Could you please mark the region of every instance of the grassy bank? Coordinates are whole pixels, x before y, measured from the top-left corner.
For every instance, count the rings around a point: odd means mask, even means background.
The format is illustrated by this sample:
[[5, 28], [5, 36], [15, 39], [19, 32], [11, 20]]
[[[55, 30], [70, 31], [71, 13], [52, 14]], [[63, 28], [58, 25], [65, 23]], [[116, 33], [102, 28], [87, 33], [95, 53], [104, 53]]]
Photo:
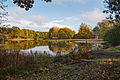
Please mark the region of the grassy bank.
[[[110, 53], [94, 52], [84, 53], [77, 53], [75, 54], [71, 53], [67, 55], [62, 56], [58, 56], [54, 57], [47, 54], [32, 54], [25, 55], [18, 52], [11, 52], [8, 54], [7, 55], [5, 51], [0, 51], [0, 79], [3, 80], [1, 79], [21, 80], [119, 80], [120, 76], [120, 62], [115, 59], [120, 59], [120, 57], [117, 55], [120, 55], [120, 53], [114, 54], [113, 52], [112, 54]], [[82, 55], [85, 54], [87, 55]]]
[[35, 40], [33, 39], [23, 39], [17, 38], [15, 39], [9, 39], [7, 40], [13, 41], [17, 41], [28, 40]]
[[[38, 40], [51, 41], [92, 41], [97, 39], [95, 39], [38, 39]], [[13, 41], [26, 40], [35, 40], [33, 39], [25, 39], [18, 38], [14, 39], [7, 39]], [[99, 41], [103, 41], [103, 39], [98, 39], [96, 40]]]
[[[87, 41], [85, 40], [90, 41], [97, 40], [95, 39], [54, 39], [56, 40], [52, 39], [45, 39], [48, 41]], [[98, 41], [102, 41], [104, 39], [98, 39]]]

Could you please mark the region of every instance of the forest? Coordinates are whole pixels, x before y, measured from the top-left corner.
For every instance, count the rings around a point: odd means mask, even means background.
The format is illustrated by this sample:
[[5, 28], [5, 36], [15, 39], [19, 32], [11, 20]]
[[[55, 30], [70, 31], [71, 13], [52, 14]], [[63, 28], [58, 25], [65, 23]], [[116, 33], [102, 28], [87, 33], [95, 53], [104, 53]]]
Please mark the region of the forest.
[[80, 26], [79, 31], [78, 29], [78, 33], [77, 33], [71, 29], [66, 27], [63, 28], [53, 27], [48, 31], [50, 32], [42, 32], [26, 29], [21, 29], [18, 27], [13, 26], [12, 28], [4, 27], [0, 27], [0, 36], [1, 34], [0, 38], [1, 40], [4, 39], [2, 40], [18, 39], [30, 39], [34, 40], [45, 39], [93, 39], [97, 38], [99, 39], [103, 39], [103, 38], [107, 32], [108, 31], [113, 28], [114, 25], [118, 23], [105, 19], [107, 20], [103, 20], [102, 22], [98, 22], [98, 25], [96, 27], [92, 29], [92, 27], [87, 25], [87, 24], [82, 23]]
[[21, 29], [18, 27], [14, 27], [10, 28], [6, 27], [0, 27], [0, 31], [1, 39], [6, 40], [13, 39], [17, 39], [15, 38], [20, 39], [31, 39], [35, 40], [39, 38], [40, 40], [42, 38], [43, 39], [48, 37], [48, 32], [40, 32], [27, 29]]

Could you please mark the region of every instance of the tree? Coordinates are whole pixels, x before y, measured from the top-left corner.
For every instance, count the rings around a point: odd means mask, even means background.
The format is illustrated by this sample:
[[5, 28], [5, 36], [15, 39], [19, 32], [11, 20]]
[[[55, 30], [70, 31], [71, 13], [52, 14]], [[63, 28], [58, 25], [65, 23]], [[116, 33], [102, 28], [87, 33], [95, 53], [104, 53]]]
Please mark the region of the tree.
[[105, 35], [104, 40], [108, 41], [108, 43], [109, 43], [113, 46], [120, 45], [120, 25], [116, 25], [116, 26], [109, 30]]
[[116, 23], [112, 21], [106, 19], [106, 20], [101, 21], [103, 22], [98, 22], [99, 34], [98, 32], [99, 38], [103, 38], [109, 29], [110, 30]]
[[6, 25], [1, 25], [7, 21], [7, 18], [6, 17], [8, 13], [5, 9], [5, 7], [8, 7], [4, 5], [4, 0], [0, 0], [0, 26], [8, 26]]
[[88, 39], [93, 37], [93, 33], [91, 31], [89, 26], [85, 24], [81, 24], [80, 27], [79, 31], [74, 37], [74, 38], [83, 39]]
[[[13, 0], [13, 3], [17, 5], [22, 8], [25, 8], [25, 10], [29, 10], [29, 8], [32, 8], [35, 0]], [[51, 2], [53, 0], [42, 0], [46, 2]]]
[[[28, 10], [33, 7], [34, 1], [36, 0], [13, 0], [13, 3], [17, 5], [18, 7], [25, 8], [25, 10]], [[8, 0], [0, 0], [0, 8], [4, 10], [6, 9], [4, 9], [5, 5], [3, 3], [7, 1]], [[52, 2], [52, 0], [42, 0], [44, 1], [48, 3], [48, 2]]]
[[0, 32], [0, 41], [3, 40], [4, 40], [3, 36]]
[[75, 34], [74, 31], [71, 30], [71, 29], [64, 27], [66, 28], [61, 28], [58, 33], [58, 38], [61, 39], [69, 39], [73, 38], [74, 34]]
[[99, 37], [100, 29], [97, 25], [94, 29], [93, 27], [93, 30], [92, 30], [94, 34], [98, 39]]
[[[5, 9], [5, 7], [8, 7], [4, 5], [4, 2], [8, 1], [6, 0], [0, 0], [0, 26], [10, 26], [8, 25], [1, 25], [4, 23], [8, 21], [7, 17], [6, 17], [8, 13]], [[32, 8], [34, 3], [34, 0], [13, 0], [13, 3], [22, 8], [25, 8], [26, 11], [30, 9], [28, 8]], [[51, 2], [51, 0], [43, 0], [46, 2]]]
[[120, 0], [106, 0], [104, 1], [105, 5], [105, 6], [107, 9], [102, 12], [110, 14], [109, 17], [110, 19], [114, 19], [120, 22]]
[[11, 30], [12, 36], [11, 34], [12, 38], [18, 38], [19, 37], [20, 29], [20, 28], [14, 26], [13, 28], [12, 26], [12, 32]]
[[49, 31], [49, 38], [51, 39], [58, 38], [58, 34], [59, 28], [57, 27], [52, 27]]
[[33, 39], [37, 40], [41, 38], [43, 39], [48, 38], [48, 32], [43, 32], [35, 31], [27, 29], [20, 29], [19, 27], [15, 27], [15, 26], [11, 28], [5, 27], [0, 27], [0, 33], [6, 40], [9, 39], [19, 38], [24, 39]]

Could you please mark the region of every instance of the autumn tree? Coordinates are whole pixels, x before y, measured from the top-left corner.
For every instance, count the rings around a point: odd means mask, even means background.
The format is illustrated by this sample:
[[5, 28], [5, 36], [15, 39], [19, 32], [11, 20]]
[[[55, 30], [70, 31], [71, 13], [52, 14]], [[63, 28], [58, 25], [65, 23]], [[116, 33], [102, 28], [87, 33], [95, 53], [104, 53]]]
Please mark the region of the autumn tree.
[[0, 27], [0, 35], [1, 35], [6, 39], [12, 39], [16, 38], [27, 39], [33, 39], [37, 40], [41, 38], [44, 39], [44, 38], [48, 38], [48, 32], [40, 32], [27, 29], [20, 29], [19, 27], [15, 27], [15, 26], [11, 28], [5, 27]]
[[70, 29], [65, 27], [66, 28], [61, 28], [58, 33], [58, 38], [61, 39], [72, 39], [75, 33], [75, 32]]
[[49, 37], [48, 32], [42, 32], [43, 35], [42, 38], [45, 39], [49, 38], [48, 35]]
[[79, 31], [74, 37], [74, 38], [83, 39], [89, 39], [93, 37], [93, 34], [90, 29], [90, 26], [89, 26], [85, 24], [81, 24], [80, 27]]
[[14, 38], [18, 38], [19, 37], [20, 29], [20, 28], [13, 26], [15, 27], [12, 27], [11, 35], [12, 34], [11, 36]]
[[58, 34], [59, 28], [57, 27], [52, 27], [49, 31], [49, 38], [51, 39], [58, 38]]
[[42, 36], [41, 33], [37, 31], [37, 32], [34, 33], [34, 38], [35, 40], [39, 40], [41, 37]]

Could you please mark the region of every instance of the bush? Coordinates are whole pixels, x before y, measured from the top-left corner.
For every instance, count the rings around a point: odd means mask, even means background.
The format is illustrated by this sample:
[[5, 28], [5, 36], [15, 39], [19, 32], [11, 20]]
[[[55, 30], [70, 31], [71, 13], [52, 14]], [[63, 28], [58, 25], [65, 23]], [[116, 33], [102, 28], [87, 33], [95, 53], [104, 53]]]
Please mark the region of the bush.
[[118, 25], [114, 27], [107, 32], [104, 37], [104, 40], [111, 44], [113, 46], [120, 45], [120, 25]]

